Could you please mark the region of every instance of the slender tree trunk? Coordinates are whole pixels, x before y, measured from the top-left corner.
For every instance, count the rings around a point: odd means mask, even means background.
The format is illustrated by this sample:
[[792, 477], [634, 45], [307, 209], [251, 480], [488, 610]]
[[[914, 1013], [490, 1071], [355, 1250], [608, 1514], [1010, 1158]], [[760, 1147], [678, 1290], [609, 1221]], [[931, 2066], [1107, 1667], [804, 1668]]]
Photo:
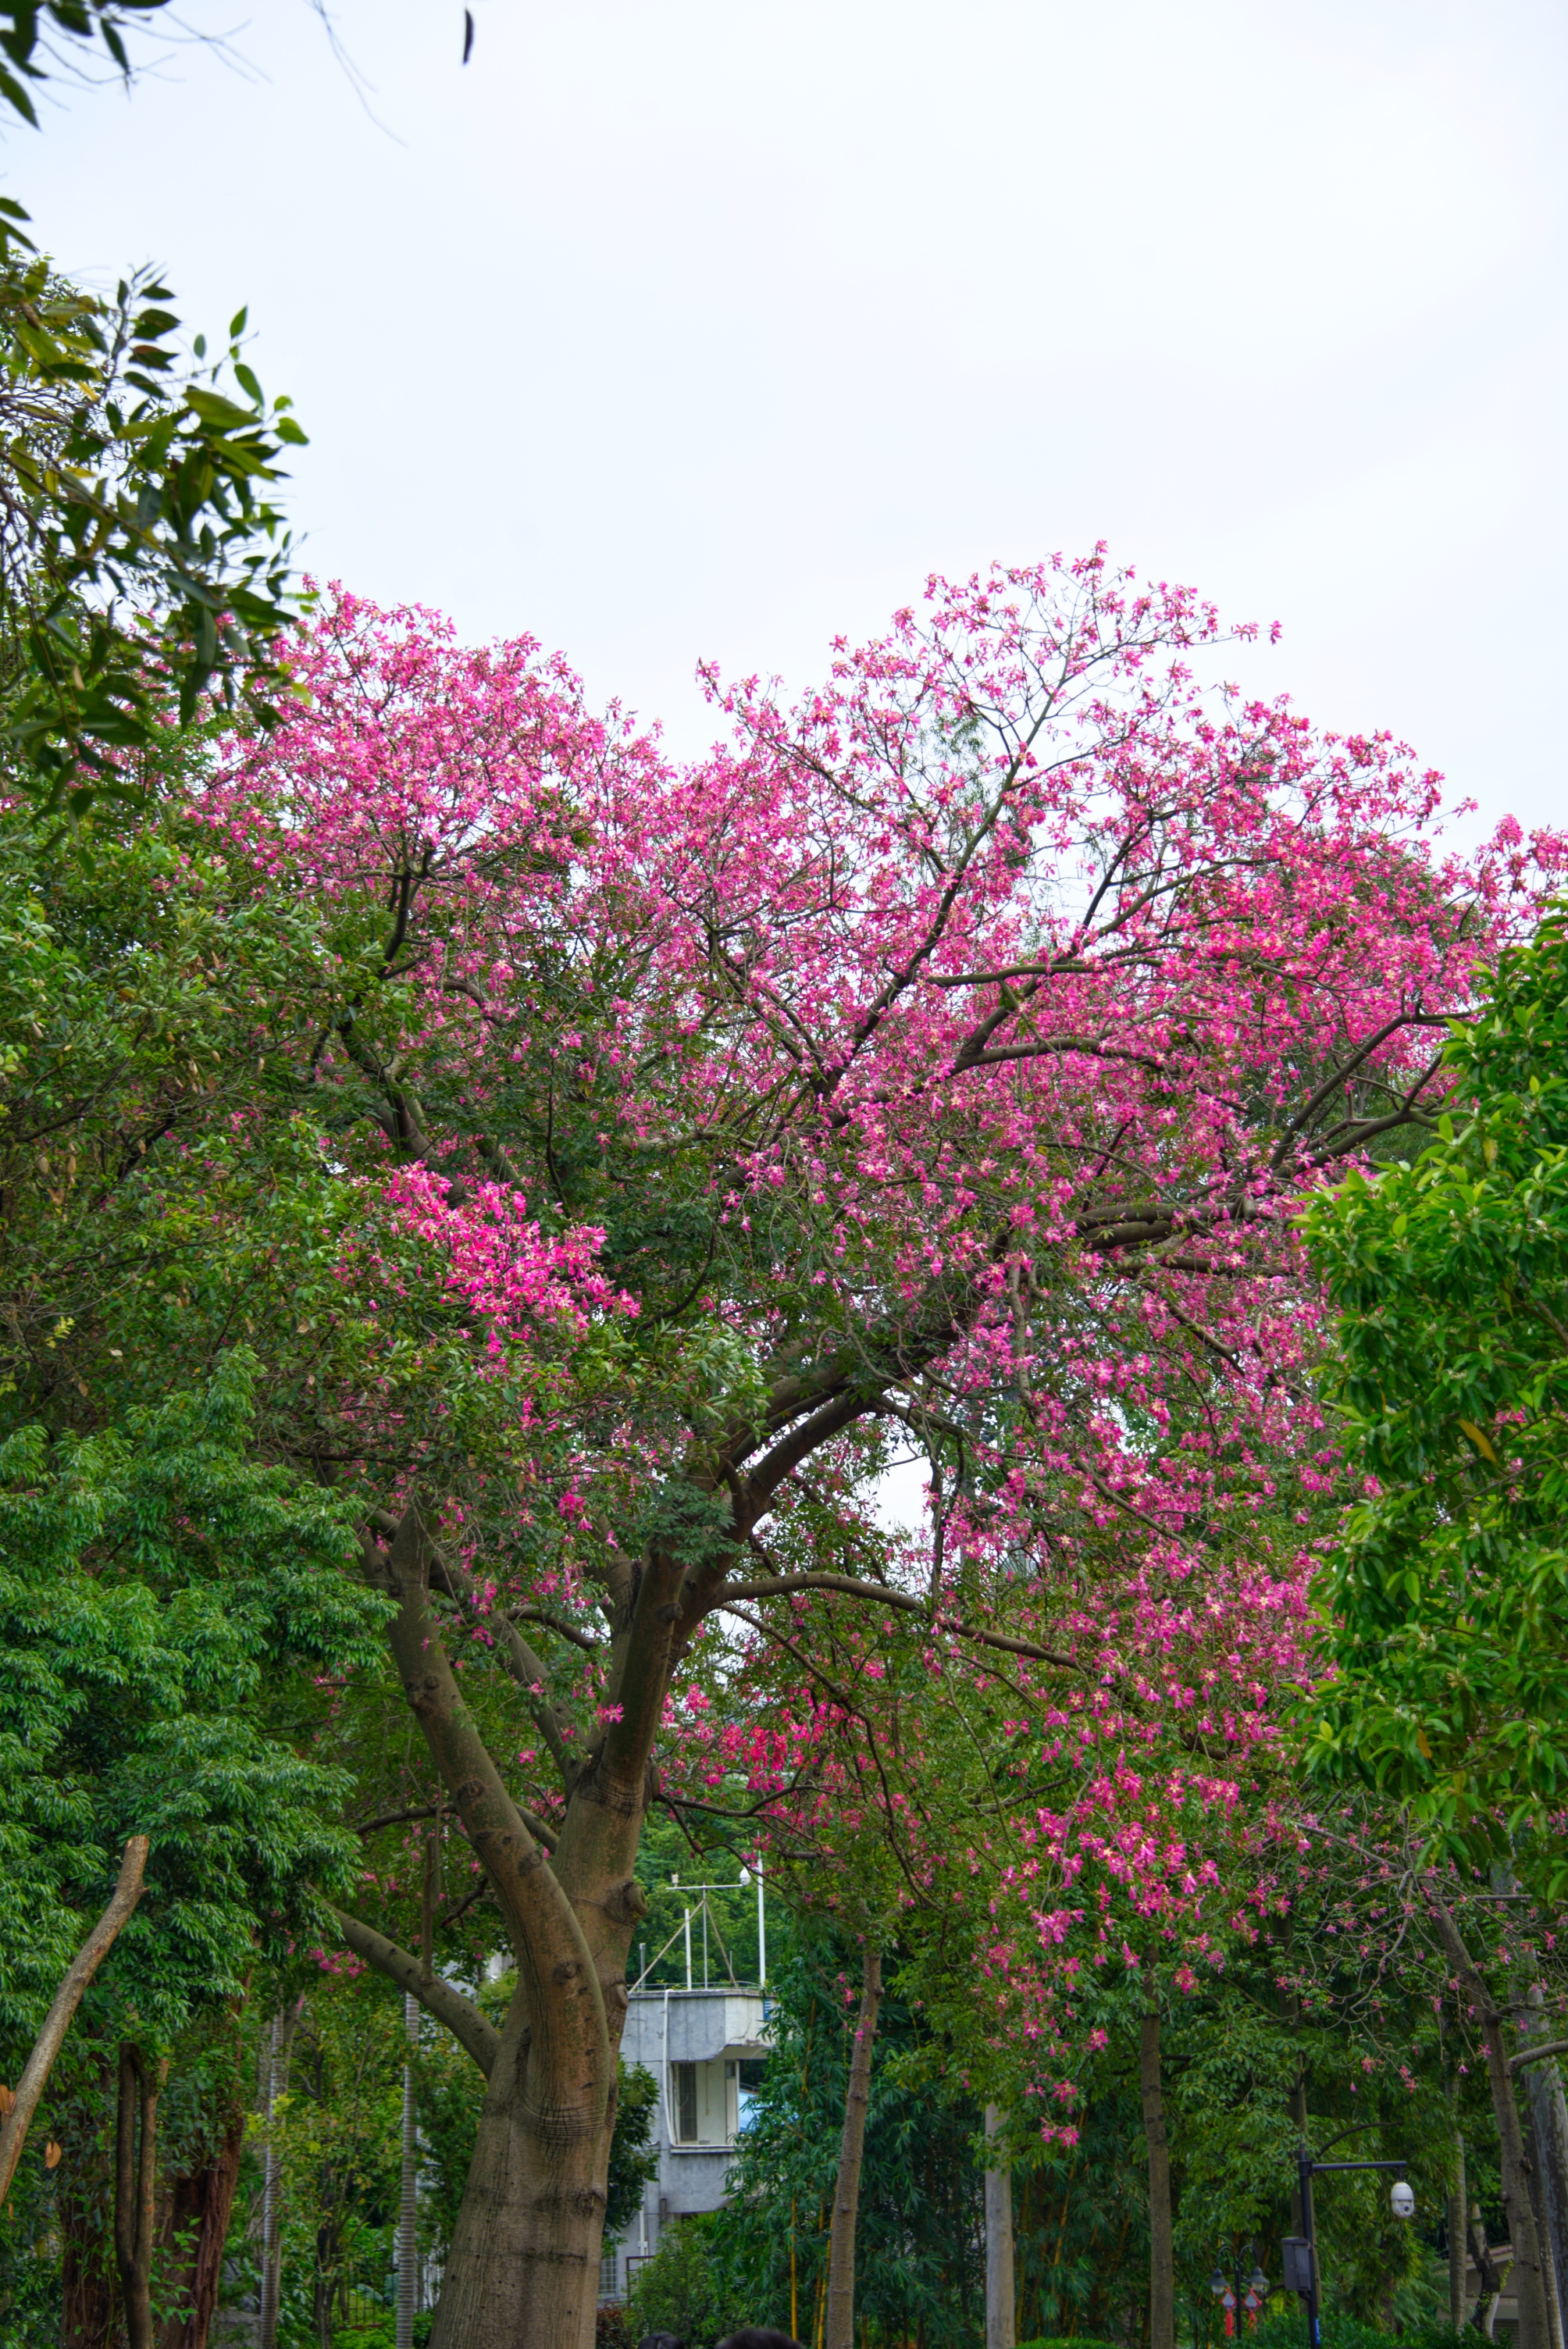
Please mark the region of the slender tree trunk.
[[21, 2075], [10, 2111], [0, 2124], [0, 2205], [5, 2202], [39, 2100], [64, 2038], [88, 1986], [141, 1896], [149, 1838], [135, 1835], [126, 1846], [114, 1894], [64, 1977]]
[[157, 2162], [157, 2106], [168, 2064], [150, 2064], [137, 2046], [127, 2041], [119, 2050], [114, 2220], [115, 2253], [125, 2317], [128, 2349], [156, 2349], [150, 2298], [155, 2223], [154, 2205]]
[[[1522, 2067], [1531, 2123], [1532, 2150], [1541, 2187], [1541, 2207], [1537, 2213], [1550, 2281], [1555, 2285], [1559, 2349], [1568, 2312], [1568, 2106], [1556, 2057]], [[1536, 2028], [1542, 2002], [1542, 1990], [1538, 1982], [1529, 1992], [1527, 2011], [1519, 2017], [1522, 2040]]]
[[1466, 2281], [1467, 2251], [1467, 2197], [1463, 2135], [1455, 2134], [1455, 2176], [1447, 2208], [1449, 2268], [1449, 2323], [1456, 2333], [1464, 2330], [1468, 2320], [1468, 2297]]
[[412, 1994], [405, 1993], [404, 2022], [410, 2052], [404, 2065], [399, 2221], [397, 2241], [397, 2290], [395, 2349], [412, 2349], [417, 2274], [417, 2189], [418, 2147], [412, 2055], [418, 2045], [418, 2007]]
[[881, 1952], [868, 1946], [862, 1961], [862, 1989], [849, 2072], [832, 2218], [823, 2349], [853, 2349], [856, 2231], [873, 2050], [882, 1992]]
[[[985, 2282], [986, 2297], [985, 2349], [1016, 2349], [1016, 2302], [1014, 2271], [1014, 2230], [1011, 2171], [992, 2166], [985, 2172]], [[989, 2105], [985, 2112], [985, 2132], [988, 2140], [995, 2140], [1000, 2129], [1000, 2114], [997, 2106]]]
[[222, 2282], [223, 2255], [240, 2169], [244, 2124], [242, 2111], [230, 2114], [224, 2134], [211, 2161], [201, 2170], [176, 2181], [170, 2217], [170, 2230], [177, 2251], [184, 2242], [181, 2300], [188, 2313], [172, 2316], [161, 2329], [160, 2349], [206, 2349]]
[[[261, 2260], [259, 2349], [276, 2349], [281, 2287], [281, 2163], [269, 2127], [263, 2158], [263, 2240]], [[264, 2117], [270, 2126], [277, 2100], [285, 2092], [292, 2040], [304, 2004], [303, 1996], [275, 2016], [272, 2024], [263, 2100]]]
[[1551, 2349], [1551, 2329], [1541, 2248], [1532, 2205], [1530, 2160], [1525, 2146], [1515, 2088], [1503, 2040], [1503, 2016], [1469, 1952], [1452, 1916], [1439, 1895], [1431, 1894], [1434, 1916], [1447, 1954], [1458, 1978], [1461, 1992], [1475, 2010], [1483, 2038], [1501, 2155], [1501, 2186], [1513, 2255], [1513, 2282], [1519, 2313], [1518, 2349]]
[[1150, 2349], [1174, 2349], [1174, 2264], [1170, 2162], [1165, 2122], [1161, 2059], [1161, 2018], [1158, 2010], [1144, 2013], [1140, 2022], [1140, 2085], [1148, 2154], [1150, 2253]]

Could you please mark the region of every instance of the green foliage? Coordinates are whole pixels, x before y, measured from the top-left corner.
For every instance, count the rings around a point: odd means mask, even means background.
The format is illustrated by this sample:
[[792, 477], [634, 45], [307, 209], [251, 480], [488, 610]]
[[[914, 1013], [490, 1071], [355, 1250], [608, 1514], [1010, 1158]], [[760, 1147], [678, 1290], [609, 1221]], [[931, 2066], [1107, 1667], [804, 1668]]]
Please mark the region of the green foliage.
[[[1306, 2349], [1307, 2329], [1305, 2313], [1297, 2303], [1277, 2300], [1247, 2339], [1248, 2349]], [[1337, 2310], [1326, 2309], [1320, 2317], [1323, 2349], [1385, 2349], [1391, 2336], [1388, 2331]], [[1401, 2326], [1398, 2336], [1402, 2349], [1452, 2349], [1456, 2336], [1447, 2322]]]
[[[725, 2304], [747, 2311], [744, 2320], [791, 2332], [790, 2286], [792, 2257], [799, 2339], [814, 2338], [814, 2310], [825, 2287], [830, 2223], [861, 1971], [859, 1954], [829, 1940], [787, 1954], [771, 1971], [770, 2034], [773, 2044], [730, 2177], [730, 2199], [704, 2255], [716, 2260]], [[977, 2107], [901, 1990], [897, 1961], [889, 1961], [873, 2061], [857, 2236], [858, 2309], [881, 2340], [922, 2337], [931, 2349], [967, 2340], [983, 2297], [979, 2247], [981, 2182], [973, 2155]]]
[[284, 444], [304, 441], [286, 398], [269, 403], [242, 352], [245, 313], [232, 320], [224, 358], [211, 363], [199, 336], [192, 359], [179, 353], [169, 288], [146, 276], [121, 283], [110, 301], [62, 282], [43, 257], [25, 257], [14, 204], [0, 225], [0, 725], [17, 781], [46, 804], [85, 808], [97, 787], [126, 788], [135, 779], [125, 754], [152, 748], [171, 703], [189, 725], [210, 688], [264, 725], [273, 720], [270, 694], [282, 684], [273, 646], [296, 616], [288, 595], [289, 542], [268, 495]]
[[1076, 2334], [1070, 2336], [1063, 2335], [1045, 2336], [1017, 2344], [1017, 2349], [1118, 2349], [1118, 2344], [1098, 2340], [1089, 2335]]
[[1568, 1880], [1560, 1837], [1547, 1826], [1568, 1794], [1568, 916], [1555, 911], [1531, 945], [1502, 957], [1484, 1010], [1449, 1046], [1453, 1106], [1420, 1158], [1321, 1197], [1305, 1217], [1305, 1235], [1340, 1317], [1329, 1391], [1364, 1488], [1320, 1585], [1336, 1676], [1311, 1723], [1307, 1763], [1320, 1777], [1362, 1775], [1448, 1846], [1479, 1859], [1514, 1847], [1514, 1867], [1555, 1891]]
[[707, 2349], [746, 2323], [758, 2321], [745, 2312], [747, 2303], [736, 2297], [724, 2254], [727, 2212], [685, 2217], [665, 2228], [655, 2256], [638, 2268], [632, 2285], [628, 2306], [636, 2336], [661, 2330], [675, 2333], [690, 2349]]
[[150, 1837], [147, 1892], [90, 1993], [83, 2025], [105, 2001], [132, 2002], [143, 2029], [172, 2033], [196, 2005], [241, 1994], [260, 1950], [281, 1957], [316, 1914], [312, 1884], [338, 1878], [356, 1849], [335, 1824], [348, 1782], [270, 1732], [267, 1710], [291, 1684], [365, 1665], [376, 1652], [384, 1603], [341, 1574], [350, 1531], [341, 1502], [250, 1457], [254, 1360], [235, 1349], [202, 1392], [129, 1413], [123, 1424], [83, 1440], [24, 1427], [0, 1446], [0, 1847], [7, 1879], [7, 1930], [0, 1960], [0, 2027], [8, 2041], [31, 2036], [68, 1959], [103, 1903], [129, 1834]]
[[168, 5], [168, 0], [0, 0], [0, 54], [5, 61], [0, 67], [0, 98], [28, 123], [36, 127], [36, 114], [26, 84], [49, 78], [44, 58], [56, 62], [50, 36], [61, 36], [90, 48], [96, 35], [122, 75], [131, 70], [122, 35], [132, 22], [145, 19]]
[[[200, 334], [188, 358], [176, 348], [170, 291], [148, 274], [120, 284], [111, 301], [64, 282], [32, 247], [18, 202], [0, 197], [0, 740], [13, 780], [45, 806], [85, 810], [98, 789], [124, 790], [135, 779], [126, 755], [152, 748], [170, 706], [188, 726], [208, 691], [266, 727], [283, 678], [277, 647], [299, 610], [289, 591], [289, 541], [268, 495], [284, 446], [305, 441], [285, 397], [269, 403], [242, 350], [246, 312], [231, 321], [225, 358], [211, 364]], [[167, 0], [4, 0], [0, 7], [0, 103], [36, 126], [31, 87], [101, 47], [129, 79], [125, 31], [160, 11]]]

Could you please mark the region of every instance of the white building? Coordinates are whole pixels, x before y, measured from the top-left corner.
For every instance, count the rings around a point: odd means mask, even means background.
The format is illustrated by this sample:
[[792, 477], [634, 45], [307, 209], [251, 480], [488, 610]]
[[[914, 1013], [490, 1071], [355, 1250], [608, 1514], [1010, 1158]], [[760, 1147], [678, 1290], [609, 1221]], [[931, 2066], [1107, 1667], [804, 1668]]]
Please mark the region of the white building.
[[683, 2216], [722, 2207], [737, 2138], [769, 2050], [763, 2037], [768, 2002], [759, 1989], [713, 1986], [708, 1989], [664, 1989], [632, 1992], [620, 2051], [628, 2066], [643, 2064], [659, 2086], [653, 2137], [659, 2154], [658, 2176], [645, 2186], [643, 2205], [619, 2244], [603, 2261], [601, 2297], [621, 2299], [638, 2261], [654, 2255], [664, 2226]]

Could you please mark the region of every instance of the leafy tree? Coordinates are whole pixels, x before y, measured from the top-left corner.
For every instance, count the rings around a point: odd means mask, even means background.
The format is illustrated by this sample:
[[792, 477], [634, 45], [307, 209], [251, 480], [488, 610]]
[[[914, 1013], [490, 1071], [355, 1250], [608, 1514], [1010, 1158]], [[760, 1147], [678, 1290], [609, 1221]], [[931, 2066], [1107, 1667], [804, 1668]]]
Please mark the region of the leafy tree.
[[88, 1992], [46, 2094], [48, 2133], [68, 2150], [58, 2181], [60, 2211], [77, 2266], [102, 2273], [109, 2177], [99, 2137], [115, 2045], [130, 2044], [156, 2067], [201, 2018], [242, 1998], [258, 1954], [280, 1961], [320, 1912], [316, 1885], [339, 1878], [353, 1848], [338, 1823], [348, 1778], [296, 1752], [289, 1735], [294, 1693], [322, 1671], [351, 1671], [374, 1652], [381, 1608], [340, 1572], [348, 1528], [341, 1502], [251, 1456], [253, 1361], [233, 1350], [203, 1392], [179, 1396], [85, 1439], [24, 1426], [0, 1445], [0, 1839], [7, 1886], [7, 1927], [0, 1960], [0, 2068], [14, 2078], [68, 1956], [102, 1902], [128, 1834], [150, 1838], [146, 1893]]
[[[731, 2173], [729, 2203], [710, 2230], [706, 2248], [726, 2306], [811, 2343], [820, 2336], [826, 2312], [831, 2212], [861, 1976], [859, 1950], [816, 1935], [785, 1959], [770, 1984], [771, 2051]], [[878, 2061], [872, 2074], [857, 2231], [857, 2318], [880, 2343], [922, 2339], [932, 2349], [970, 2339], [984, 2296], [980, 2247], [980, 2178], [972, 2147], [979, 2115], [972, 2096], [950, 2068], [947, 2047], [910, 2004], [892, 1961], [879, 2023]], [[640, 2283], [635, 2304], [640, 2322], [645, 2305]]]
[[1363, 1492], [1323, 1575], [1322, 1596], [1335, 1677], [1318, 1699], [1308, 1765], [1322, 1776], [1361, 1774], [1406, 1809], [1437, 1846], [1474, 1859], [1501, 1859], [1556, 1891], [1568, 1882], [1558, 1823], [1567, 1783], [1568, 1458], [1563, 1406], [1568, 1391], [1568, 916], [1552, 911], [1532, 940], [1499, 957], [1482, 1009], [1454, 1033], [1443, 1063], [1450, 1100], [1437, 1137], [1415, 1162], [1350, 1178], [1314, 1202], [1305, 1228], [1339, 1318], [1328, 1386]]
[[[733, 739], [683, 773], [526, 642], [469, 653], [428, 618], [336, 602], [299, 655], [292, 719], [171, 787], [151, 826], [88, 812], [85, 859], [54, 881], [27, 867], [34, 958], [69, 1007], [38, 1035], [19, 987], [9, 1023], [19, 1217], [15, 1416], [85, 1429], [201, 1379], [238, 1336], [262, 1361], [256, 1434], [264, 1454], [329, 1484], [361, 1530], [356, 1571], [393, 1599], [387, 1662], [308, 1709], [319, 1759], [356, 1766], [367, 1857], [348, 1942], [448, 2023], [491, 2080], [435, 2336], [585, 2327], [607, 2172], [624, 1975], [645, 1904], [635, 1857], [650, 1806], [717, 1824], [741, 1851], [781, 1781], [818, 1769], [810, 1718], [728, 1714], [723, 1698], [757, 1640], [786, 1655], [821, 1609], [865, 1675], [896, 1619], [928, 1679], [1029, 1671], [1020, 1714], [1064, 1756], [1109, 1688], [1119, 1718], [1152, 1721], [1166, 1684], [1144, 1668], [1166, 1631], [1197, 1660], [1210, 1634], [1179, 1593], [1220, 1591], [1237, 1634], [1269, 1575], [1230, 1535], [1267, 1507], [1276, 1451], [1320, 1442], [1300, 1405], [1317, 1340], [1283, 1210], [1324, 1169], [1421, 1109], [1431, 1006], [1466, 1001], [1474, 956], [1531, 902], [1515, 863], [1426, 864], [1411, 841], [1432, 801], [1389, 746], [1317, 740], [1292, 716], [1200, 697], [1189, 672], [1213, 621], [1179, 591], [1147, 595], [1095, 559], [945, 590], [793, 712], [750, 688], [727, 699]], [[895, 1429], [929, 1444], [937, 1492], [929, 1541], [893, 1559], [864, 1529]], [[487, 1938], [519, 1954], [517, 1995], [498, 2030], [460, 1987]], [[387, 1816], [432, 1828], [452, 1887], [430, 1914], [419, 1848]]]

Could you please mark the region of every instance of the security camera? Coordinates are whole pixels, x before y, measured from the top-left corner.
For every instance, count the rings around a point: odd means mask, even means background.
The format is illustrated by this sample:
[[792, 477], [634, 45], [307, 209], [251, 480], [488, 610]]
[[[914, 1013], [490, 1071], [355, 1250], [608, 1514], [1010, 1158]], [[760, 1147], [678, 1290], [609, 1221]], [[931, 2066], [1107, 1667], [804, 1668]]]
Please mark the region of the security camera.
[[1401, 2178], [1393, 2185], [1390, 2199], [1393, 2214], [1403, 2220], [1413, 2217], [1415, 2209], [1415, 2199], [1413, 2190], [1408, 2182]]

